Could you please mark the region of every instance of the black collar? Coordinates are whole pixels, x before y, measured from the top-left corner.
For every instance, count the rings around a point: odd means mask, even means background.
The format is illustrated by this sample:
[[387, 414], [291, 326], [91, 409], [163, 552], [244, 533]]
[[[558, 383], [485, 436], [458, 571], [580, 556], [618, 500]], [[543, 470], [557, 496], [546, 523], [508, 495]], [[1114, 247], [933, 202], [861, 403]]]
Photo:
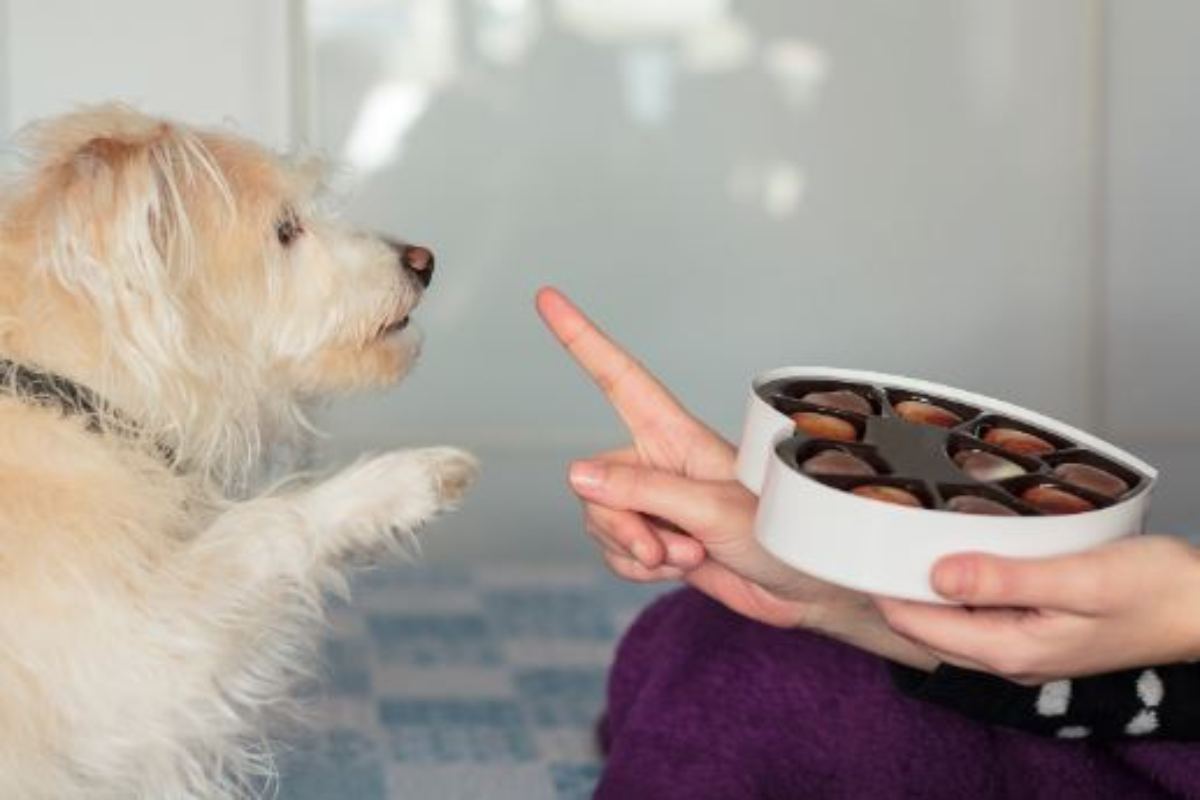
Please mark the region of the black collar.
[[86, 417], [89, 430], [99, 430], [103, 411], [108, 407], [94, 391], [72, 380], [56, 374], [40, 371], [6, 359], [0, 359], [0, 390], [40, 405], [59, 408], [64, 414], [74, 414]]
[[[84, 417], [88, 431], [101, 432], [105, 418], [117, 421], [120, 429], [136, 433], [138, 426], [127, 420], [90, 388], [63, 376], [39, 370], [5, 359], [0, 359], [0, 392], [9, 394], [19, 399], [59, 410], [65, 415], [75, 415]], [[174, 450], [166, 445], [158, 442], [157, 451], [169, 463], [174, 463]]]

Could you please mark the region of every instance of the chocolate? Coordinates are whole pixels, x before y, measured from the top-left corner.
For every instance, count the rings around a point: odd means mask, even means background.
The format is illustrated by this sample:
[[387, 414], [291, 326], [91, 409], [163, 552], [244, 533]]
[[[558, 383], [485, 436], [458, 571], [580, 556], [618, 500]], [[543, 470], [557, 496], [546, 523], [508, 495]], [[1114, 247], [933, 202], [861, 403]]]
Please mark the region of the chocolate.
[[869, 463], [845, 451], [833, 449], [827, 449], [805, 460], [801, 465], [802, 472], [812, 475], [834, 475], [873, 476], [877, 474], [876, 469]]
[[980, 450], [962, 450], [953, 455], [953, 461], [972, 479], [983, 482], [993, 482], [1023, 475], [1027, 472], [1023, 467], [1014, 462], [992, 453]]
[[835, 390], [833, 391], [815, 391], [802, 396], [801, 400], [818, 406], [865, 415], [871, 414], [873, 409], [869, 401], [858, 393], [850, 390]]
[[1103, 469], [1082, 463], [1064, 462], [1054, 468], [1053, 473], [1058, 477], [1074, 486], [1085, 489], [1110, 498], [1115, 499], [1129, 491], [1130, 486], [1125, 480]]
[[1064, 490], [1050, 485], [1040, 485], [1028, 489], [1022, 493], [1021, 498], [1044, 513], [1054, 515], [1075, 514], [1093, 510], [1097, 507], [1088, 500]]
[[952, 399], [953, 392], [940, 393], [935, 386], [893, 386], [848, 372], [844, 378], [836, 374], [800, 378], [780, 377], [754, 386], [759, 397], [794, 424], [791, 434], [773, 440], [774, 452], [795, 472], [840, 491], [901, 506], [987, 516], [1021, 516], [1075, 514], [1100, 509], [1137, 495], [1149, 482], [1139, 469], [1110, 454], [1090, 449], [1050, 422], [1022, 416], [1019, 409], [991, 409], [985, 401]]
[[963, 494], [950, 498], [945, 505], [946, 509], [953, 512], [976, 515], [1005, 516], [1019, 516], [1017, 511], [997, 501], [975, 495]]
[[1054, 452], [1055, 446], [1048, 441], [1038, 436], [1018, 429], [1002, 427], [996, 427], [987, 431], [983, 437], [983, 441], [1018, 455], [1041, 456]]
[[853, 424], [836, 416], [812, 412], [800, 412], [790, 415], [797, 428], [815, 438], [849, 442], [858, 440], [858, 432]]
[[851, 493], [857, 496], [899, 505], [920, 508], [925, 506], [916, 495], [904, 489], [894, 486], [867, 484], [850, 489]]
[[895, 404], [894, 409], [899, 416], [909, 422], [947, 428], [952, 428], [962, 423], [962, 418], [957, 414], [947, 409], [929, 402], [917, 400], [906, 400]]

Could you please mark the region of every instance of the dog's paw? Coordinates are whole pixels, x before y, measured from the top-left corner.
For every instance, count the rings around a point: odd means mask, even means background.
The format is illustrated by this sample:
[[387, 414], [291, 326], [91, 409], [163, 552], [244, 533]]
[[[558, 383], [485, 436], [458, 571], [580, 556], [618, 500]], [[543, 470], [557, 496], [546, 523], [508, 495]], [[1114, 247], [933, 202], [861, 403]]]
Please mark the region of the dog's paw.
[[421, 449], [394, 451], [370, 459], [350, 467], [311, 489], [306, 496], [307, 513], [316, 524], [351, 549], [367, 546], [395, 535], [411, 533], [438, 514], [455, 507], [478, 473], [478, 461], [468, 453], [452, 448], [437, 447]]
[[439, 499], [447, 508], [455, 506], [474, 482], [479, 472], [479, 462], [473, 455], [459, 449], [447, 447], [435, 447], [415, 451], [428, 461]]

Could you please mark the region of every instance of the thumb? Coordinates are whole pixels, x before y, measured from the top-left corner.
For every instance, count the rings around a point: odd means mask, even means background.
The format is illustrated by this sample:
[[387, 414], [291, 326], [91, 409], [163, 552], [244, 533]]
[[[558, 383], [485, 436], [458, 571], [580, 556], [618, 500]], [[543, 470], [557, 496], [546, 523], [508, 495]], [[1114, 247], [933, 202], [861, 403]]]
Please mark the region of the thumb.
[[975, 553], [947, 556], [935, 564], [931, 578], [933, 586], [942, 596], [968, 605], [1043, 608], [1090, 613], [1098, 612], [1103, 604], [1104, 586], [1107, 581], [1104, 561], [1087, 552], [1054, 557], [1022, 559]]
[[570, 465], [569, 480], [574, 491], [586, 500], [615, 509], [627, 510], [655, 516], [680, 528], [703, 542], [714, 534], [748, 530], [753, 524], [754, 505], [752, 496], [744, 498], [732, 491], [733, 484], [695, 480], [675, 474], [632, 464], [624, 464], [607, 461], [579, 461]]

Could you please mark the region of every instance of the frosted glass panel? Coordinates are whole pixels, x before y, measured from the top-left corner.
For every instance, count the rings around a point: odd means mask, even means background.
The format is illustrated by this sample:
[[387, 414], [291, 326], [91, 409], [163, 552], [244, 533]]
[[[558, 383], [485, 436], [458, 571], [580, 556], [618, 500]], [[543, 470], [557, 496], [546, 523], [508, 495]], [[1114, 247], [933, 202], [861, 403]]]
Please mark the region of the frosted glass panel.
[[1200, 205], [1200, 161], [1195, 146], [1200, 137], [1200, 110], [1195, 89], [1200, 77], [1200, 56], [1193, 33], [1200, 29], [1200, 5], [1186, 0], [1155, 0], [1149, 3], [1111, 3], [1107, 119], [1109, 130], [1106, 237], [1108, 261], [1109, 364], [1107, 386], [1110, 399], [1108, 422], [1121, 437], [1149, 440], [1184, 439], [1194, 447], [1200, 444], [1200, 428], [1195, 421], [1200, 399], [1200, 365], [1195, 352], [1200, 340], [1200, 268], [1200, 241], [1197, 237], [1196, 212]]
[[[620, 430], [602, 404], [540, 331], [529, 304], [536, 286], [549, 282], [563, 285], [662, 375], [687, 402], [728, 433], [737, 429], [747, 381], [757, 370], [785, 363], [817, 363], [894, 371], [959, 384], [1025, 402], [1077, 422], [1088, 423], [1090, 291], [1095, 32], [1091, 3], [982, 0], [908, 3], [555, 0], [309, 0], [312, 140], [342, 164], [348, 217], [432, 245], [439, 255], [439, 273], [420, 319], [429, 336], [425, 360], [406, 387], [392, 394], [338, 404], [326, 420], [345, 449], [413, 440], [452, 440], [483, 447], [506, 478], [487, 478], [462, 526], [482, 520], [516, 529], [547, 524], [546, 503], [567, 509], [555, 466], [570, 454], [613, 440]], [[556, 476], [533, 486], [513, 475]]]

